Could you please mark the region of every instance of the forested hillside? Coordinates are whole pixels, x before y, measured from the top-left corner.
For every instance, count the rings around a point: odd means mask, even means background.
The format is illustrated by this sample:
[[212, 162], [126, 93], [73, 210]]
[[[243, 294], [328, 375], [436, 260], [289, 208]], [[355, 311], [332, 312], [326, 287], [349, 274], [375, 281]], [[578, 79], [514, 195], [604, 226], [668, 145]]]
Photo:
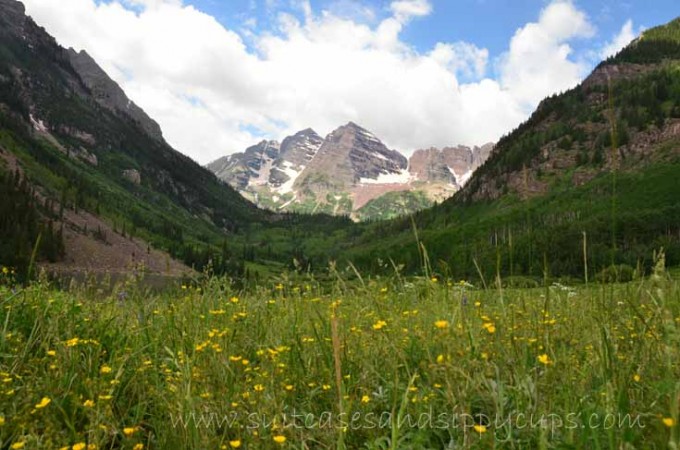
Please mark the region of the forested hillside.
[[[1, 257], [2, 263], [26, 267], [27, 256], [36, 244], [38, 235], [42, 235], [37, 255], [38, 261], [59, 260], [70, 270], [125, 270], [128, 265], [140, 261], [140, 247], [151, 256], [151, 248], [159, 249], [193, 269], [203, 270], [209, 263], [212, 271], [243, 276], [248, 266], [257, 261], [254, 271], [268, 267], [287, 267], [300, 252], [295, 230], [301, 228], [311, 235], [327, 236], [329, 231], [346, 226], [346, 220], [278, 215], [258, 209], [206, 169], [173, 149], [163, 139], [158, 125], [133, 103], [87, 54], [64, 49], [26, 14], [22, 4], [13, 0], [0, 0], [0, 169], [4, 180], [16, 180], [15, 169], [20, 172], [23, 201], [26, 217], [18, 221], [6, 218], [16, 230], [4, 237]], [[124, 250], [105, 236], [118, 235], [130, 241], [132, 250]], [[15, 195], [8, 187], [3, 187], [3, 198], [8, 199]], [[109, 255], [92, 259], [92, 252]]]
[[615, 57], [603, 62], [579, 87], [544, 100], [530, 119], [500, 141], [490, 158], [475, 174], [466, 187], [449, 201], [407, 219], [371, 226], [361, 244], [349, 252], [348, 258], [365, 267], [377, 268], [375, 256], [402, 262], [412, 271], [423, 265], [423, 256], [416, 243], [414, 227], [428, 253], [430, 262], [438, 272], [492, 279], [498, 274], [506, 277], [520, 275], [542, 277], [545, 273], [591, 279], [605, 268], [624, 264], [644, 271], [650, 267], [653, 252], [664, 247], [669, 264], [680, 264], [680, 191], [677, 180], [680, 174], [680, 22], [676, 20], [665, 26], [650, 30]]

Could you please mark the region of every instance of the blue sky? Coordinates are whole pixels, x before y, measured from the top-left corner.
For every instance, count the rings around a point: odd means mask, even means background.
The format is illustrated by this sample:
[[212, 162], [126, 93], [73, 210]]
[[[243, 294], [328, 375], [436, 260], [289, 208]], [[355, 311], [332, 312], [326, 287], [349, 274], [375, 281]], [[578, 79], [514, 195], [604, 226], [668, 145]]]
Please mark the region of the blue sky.
[[242, 150], [261, 139], [280, 139], [310, 126], [323, 135], [351, 120], [372, 131], [388, 145], [409, 155], [415, 149], [453, 145], [478, 145], [497, 140], [529, 117], [543, 97], [569, 89], [582, 81], [599, 61], [629, 43], [641, 30], [670, 21], [679, 13], [676, 0], [384, 0], [24, 0], [29, 14], [64, 46], [87, 50], [125, 92], [160, 124], [166, 140], [178, 149], [202, 163]]
[[[438, 42], [464, 40], [488, 49], [492, 55], [500, 54], [507, 49], [508, 42], [517, 29], [535, 19], [540, 10], [549, 3], [544, 0], [432, 0], [433, 14], [413, 21], [402, 35], [402, 39], [421, 51], [430, 48]], [[680, 15], [680, 5], [677, 0], [576, 0], [578, 7], [586, 12], [597, 29], [597, 34], [594, 39], [607, 40], [617, 33], [627, 20], [632, 19], [636, 29], [640, 27], [646, 28], [665, 23]], [[241, 28], [245, 19], [256, 18], [259, 29], [276, 29], [276, 12], [284, 11], [301, 16], [300, 10], [292, 2], [284, 0], [191, 0], [186, 2], [212, 15], [227, 27], [237, 30]], [[343, 13], [354, 19], [362, 19], [369, 23], [375, 23], [389, 15], [390, 0], [311, 0], [311, 5], [316, 10], [327, 10]], [[369, 7], [375, 14], [373, 21], [356, 11]], [[575, 49], [588, 47], [588, 42], [574, 45]]]

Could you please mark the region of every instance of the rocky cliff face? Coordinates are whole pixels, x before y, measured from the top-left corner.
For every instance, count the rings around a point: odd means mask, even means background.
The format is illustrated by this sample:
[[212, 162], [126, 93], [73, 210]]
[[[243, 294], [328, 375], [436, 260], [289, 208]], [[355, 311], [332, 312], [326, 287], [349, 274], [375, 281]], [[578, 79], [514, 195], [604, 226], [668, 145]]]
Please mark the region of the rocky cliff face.
[[410, 159], [410, 173], [419, 179], [437, 182], [456, 184], [456, 176], [449, 168], [444, 160], [441, 149], [431, 148], [429, 149], [416, 150]]
[[[121, 117], [132, 122], [144, 130], [148, 136], [163, 142], [160, 126], [126, 96], [124, 92], [99, 66], [85, 51], [77, 52], [71, 48], [67, 50], [60, 47], [54, 38], [48, 34], [29, 17], [25, 15], [25, 6], [16, 0], [0, 0], [0, 23], [0, 33], [7, 44], [11, 46], [8, 50], [15, 56], [26, 50], [19, 47], [17, 42], [22, 42], [33, 55], [48, 55], [60, 70], [62, 78], [69, 84], [69, 89], [81, 97], [94, 99], [99, 105]], [[42, 113], [34, 110], [43, 101], [50, 100], [55, 94], [44, 89], [44, 84], [37, 84], [37, 74], [22, 73], [19, 67], [14, 67], [15, 78], [23, 84], [22, 88], [36, 96], [28, 102], [32, 113]]]
[[271, 170], [269, 176], [269, 185], [279, 191], [289, 191], [299, 175], [313, 159], [322, 145], [324, 141], [313, 129], [306, 129], [284, 139], [280, 147], [280, 153]]
[[414, 152], [409, 161], [409, 170], [413, 177], [419, 181], [435, 183], [448, 183], [459, 188], [465, 185], [471, 175], [489, 156], [494, 144], [487, 144], [483, 146], [470, 148], [466, 146], [448, 147], [441, 149], [431, 148]]
[[25, 13], [25, 8], [23, 4], [17, 1], [11, 0], [0, 0], [0, 5], [3, 11], [3, 15], [5, 19], [4, 27], [8, 34], [20, 35], [27, 36], [23, 33], [27, 20]]
[[279, 156], [279, 143], [275, 141], [268, 141], [264, 140], [257, 144], [248, 148], [244, 153], [237, 153], [219, 159], [207, 165], [207, 168], [217, 175], [221, 179], [238, 189], [244, 189], [253, 184], [263, 184], [268, 181], [272, 167]]
[[141, 127], [151, 136], [159, 141], [163, 139], [160, 126], [140, 108], [128, 98], [124, 92], [99, 66], [84, 50], [77, 52], [72, 48], [67, 51], [71, 63], [85, 85], [90, 91], [95, 100], [102, 106], [113, 112], [126, 116]]
[[[264, 141], [246, 150], [220, 159], [207, 165], [216, 175], [238, 189], [245, 196], [265, 208], [306, 212], [321, 212], [346, 215], [363, 219], [392, 217], [396, 213], [403, 214], [430, 206], [435, 201], [444, 201], [464, 185], [474, 170], [486, 160], [493, 148], [493, 144], [470, 148], [464, 146], [418, 150], [408, 159], [397, 151], [387, 148], [373, 133], [351, 122], [331, 132], [324, 140], [310, 128], [284, 139], [280, 146], [274, 141]], [[381, 202], [373, 202], [383, 197]]]
[[292, 164], [298, 166], [304, 166], [312, 160], [323, 143], [323, 138], [310, 128], [308, 128], [295, 134], [295, 135], [285, 138], [281, 144], [280, 151], [280, 157], [288, 161]]
[[387, 148], [378, 138], [368, 131], [351, 122], [329, 134], [315, 157], [298, 179], [295, 187], [316, 190], [330, 187], [347, 188], [354, 186], [365, 180], [376, 181], [381, 177], [398, 176], [407, 170], [408, 160], [398, 152]]

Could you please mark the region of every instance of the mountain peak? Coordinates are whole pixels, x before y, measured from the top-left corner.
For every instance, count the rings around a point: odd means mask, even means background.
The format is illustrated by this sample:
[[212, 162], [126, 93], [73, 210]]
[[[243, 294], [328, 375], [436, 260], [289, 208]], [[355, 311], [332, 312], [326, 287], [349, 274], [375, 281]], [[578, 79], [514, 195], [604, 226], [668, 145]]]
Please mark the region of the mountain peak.
[[97, 103], [113, 112], [126, 116], [138, 125], [153, 138], [158, 141], [164, 140], [160, 126], [132, 101], [127, 96], [120, 86], [113, 80], [109, 76], [85, 50], [78, 52], [70, 47], [66, 52], [72, 66]]
[[295, 135], [318, 135], [318, 134], [314, 129], [310, 128], [306, 128], [296, 133]]
[[30, 18], [26, 14], [25, 6], [21, 2], [13, 0], [0, 0], [0, 37], [10, 37], [14, 39], [21, 45], [26, 45], [31, 49], [38, 52], [48, 49], [51, 51], [59, 52], [63, 49], [57, 45], [56, 40]]
[[295, 134], [284, 139], [281, 144], [281, 157], [289, 161], [298, 166], [302, 166], [307, 164], [312, 159], [323, 142], [323, 140], [311, 127], [298, 132]]
[[263, 139], [256, 145], [259, 147], [279, 147], [279, 142], [275, 140], [271, 140]]
[[355, 136], [359, 136], [364, 139], [372, 141], [382, 146], [383, 144], [377, 136], [367, 129], [363, 127], [352, 121], [351, 121], [344, 125], [331, 132], [330, 136], [342, 136], [346, 134]]
[[0, 0], [0, 4], [2, 7], [0, 11], [4, 13], [8, 13], [13, 15], [18, 14], [25, 16], [25, 6], [20, 1], [14, 0]]
[[339, 128], [342, 129], [349, 129], [355, 131], [366, 133], [373, 135], [369, 130], [356, 123], [352, 121], [350, 121], [345, 125]]
[[[418, 210], [430, 205], [432, 201], [444, 201], [465, 184], [473, 171], [485, 161], [494, 144], [471, 148], [463, 146], [417, 150], [409, 160], [396, 150], [390, 150], [373, 133], [351, 121], [334, 130], [324, 139], [309, 127], [282, 140], [278, 154], [265, 152], [268, 141], [250, 147], [243, 153], [235, 153], [208, 165], [209, 169], [263, 207], [278, 210], [306, 212], [324, 212], [336, 215], [351, 215], [355, 218], [386, 217], [387, 210], [403, 213]], [[369, 202], [384, 197], [383, 201], [369, 207]]]
[[326, 139], [304, 174], [299, 179], [298, 187], [303, 185], [315, 192], [317, 196], [325, 196], [331, 184], [333, 189], [345, 189], [354, 186], [366, 179], [377, 180], [383, 175], [393, 175], [403, 173], [407, 167], [408, 161], [401, 153], [389, 149], [374, 135], [369, 131], [355, 123], [351, 121], [332, 132]]

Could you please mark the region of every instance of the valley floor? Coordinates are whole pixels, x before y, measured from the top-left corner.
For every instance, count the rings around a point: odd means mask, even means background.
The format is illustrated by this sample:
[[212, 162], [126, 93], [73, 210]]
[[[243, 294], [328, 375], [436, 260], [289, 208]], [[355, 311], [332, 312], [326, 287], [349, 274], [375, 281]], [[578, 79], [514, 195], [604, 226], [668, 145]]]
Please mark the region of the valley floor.
[[10, 285], [10, 274], [3, 274], [0, 294], [2, 333], [0, 341], [0, 448], [136, 449], [305, 448], [391, 449], [480, 448], [676, 448], [680, 443], [680, 283], [664, 275], [620, 285], [563, 286], [558, 284], [531, 290], [481, 290], [464, 282], [429, 279], [376, 278], [369, 281], [338, 281], [329, 296], [312, 279], [296, 282], [284, 279], [250, 293], [233, 292], [228, 282], [216, 278], [163, 294], [153, 294], [131, 279], [106, 297], [94, 290], [62, 292], [38, 282], [24, 289]]

